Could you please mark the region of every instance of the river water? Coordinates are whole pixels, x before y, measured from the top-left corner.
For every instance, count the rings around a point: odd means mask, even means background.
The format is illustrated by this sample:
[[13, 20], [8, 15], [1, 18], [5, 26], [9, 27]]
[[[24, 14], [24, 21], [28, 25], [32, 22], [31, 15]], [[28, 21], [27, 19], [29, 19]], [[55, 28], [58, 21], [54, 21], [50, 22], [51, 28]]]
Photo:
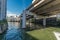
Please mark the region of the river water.
[[1, 35], [0, 36], [0, 40], [24, 40], [24, 30], [20, 28], [20, 23], [18, 22], [8, 22], [8, 30], [4, 33]]

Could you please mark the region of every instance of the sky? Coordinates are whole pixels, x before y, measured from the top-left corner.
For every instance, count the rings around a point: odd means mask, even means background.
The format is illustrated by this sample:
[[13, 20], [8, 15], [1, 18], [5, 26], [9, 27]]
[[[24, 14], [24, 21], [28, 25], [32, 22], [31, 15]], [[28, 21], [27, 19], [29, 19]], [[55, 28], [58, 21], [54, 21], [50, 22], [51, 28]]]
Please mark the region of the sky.
[[32, 0], [7, 0], [7, 15], [9, 16], [13, 15], [11, 16], [15, 15], [13, 16], [18, 15], [20, 15], [24, 9], [28, 8], [26, 7], [30, 7], [29, 6], [32, 2]]

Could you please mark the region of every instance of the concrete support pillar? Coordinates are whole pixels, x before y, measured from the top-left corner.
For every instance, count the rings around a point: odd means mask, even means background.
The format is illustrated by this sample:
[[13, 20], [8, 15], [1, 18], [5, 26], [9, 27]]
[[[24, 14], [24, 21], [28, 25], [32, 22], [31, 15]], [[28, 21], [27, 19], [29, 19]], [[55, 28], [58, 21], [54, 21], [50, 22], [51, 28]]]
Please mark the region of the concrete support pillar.
[[43, 26], [46, 27], [46, 18], [44, 16], [43, 21]]
[[31, 27], [30, 24], [30, 18], [29, 21], [29, 27]]
[[36, 28], [36, 17], [38, 16], [34, 15], [35, 25], [35, 30]]
[[26, 28], [26, 12], [24, 10], [22, 17], [22, 28]]

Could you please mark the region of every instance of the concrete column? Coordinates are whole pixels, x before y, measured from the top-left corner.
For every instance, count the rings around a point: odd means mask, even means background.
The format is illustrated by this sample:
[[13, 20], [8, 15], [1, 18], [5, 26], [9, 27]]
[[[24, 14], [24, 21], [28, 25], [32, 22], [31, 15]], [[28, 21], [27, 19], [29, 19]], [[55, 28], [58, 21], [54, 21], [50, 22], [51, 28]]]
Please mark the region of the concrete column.
[[29, 28], [30, 26], [30, 18], [29, 20]]
[[22, 28], [26, 28], [26, 11], [24, 11], [22, 17]]
[[43, 26], [46, 27], [46, 18], [44, 16], [43, 21]]
[[36, 17], [38, 16], [34, 15], [35, 25], [35, 29], [36, 27]]

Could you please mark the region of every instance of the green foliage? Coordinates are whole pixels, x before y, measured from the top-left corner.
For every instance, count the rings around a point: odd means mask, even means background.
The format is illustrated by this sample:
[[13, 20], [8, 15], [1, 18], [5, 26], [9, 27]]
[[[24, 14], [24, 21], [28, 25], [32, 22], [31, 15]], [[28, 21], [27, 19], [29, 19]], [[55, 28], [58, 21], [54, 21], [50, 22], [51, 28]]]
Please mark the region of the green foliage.
[[5, 19], [1, 20], [0, 19], [0, 24], [8, 23], [7, 22], [7, 20]]

